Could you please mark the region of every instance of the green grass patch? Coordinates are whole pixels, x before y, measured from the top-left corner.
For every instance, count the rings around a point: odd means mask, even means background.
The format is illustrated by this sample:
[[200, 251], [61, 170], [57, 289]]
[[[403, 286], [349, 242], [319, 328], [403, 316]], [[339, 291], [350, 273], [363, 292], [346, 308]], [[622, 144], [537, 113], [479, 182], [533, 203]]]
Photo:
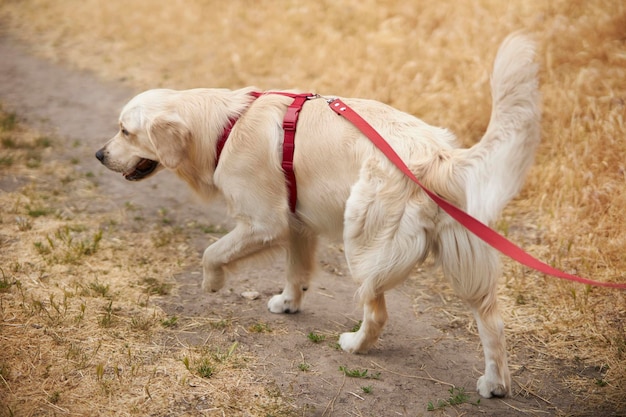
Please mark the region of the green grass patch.
[[47, 207], [33, 207], [27, 206], [26, 209], [27, 209], [27, 213], [29, 216], [34, 218], [46, 216], [54, 212], [55, 211], [51, 208]]
[[450, 397], [446, 400], [439, 400], [435, 402], [429, 402], [427, 406], [427, 410], [430, 411], [440, 410], [448, 406], [453, 406], [462, 404], [466, 403], [474, 405], [479, 405], [480, 401], [479, 398], [476, 402], [472, 402], [469, 395], [465, 393], [464, 388], [459, 388], [453, 387], [448, 390]]
[[326, 336], [325, 335], [321, 335], [313, 332], [310, 332], [307, 336], [308, 339], [314, 343], [319, 343], [323, 342], [326, 338]]
[[139, 316], [131, 317], [130, 328], [133, 331], [141, 331], [146, 332], [150, 330], [154, 327], [155, 323], [154, 317], [141, 315]]
[[103, 314], [100, 318], [99, 323], [101, 327], [106, 328], [110, 327], [113, 323], [114, 318], [113, 313], [112, 301], [110, 301], [108, 305], [103, 309]]
[[260, 322], [250, 325], [248, 328], [249, 331], [255, 333], [268, 333], [272, 331], [269, 325], [265, 323]]
[[171, 284], [165, 283], [155, 278], [149, 277], [144, 277], [141, 284], [145, 286], [145, 292], [150, 295], [167, 295], [170, 293], [172, 286]]
[[101, 283], [97, 280], [96, 280], [88, 284], [89, 289], [91, 290], [97, 295], [105, 298], [109, 296], [109, 291], [110, 289], [109, 284], [105, 284]]
[[162, 320], [161, 323], [162, 326], [168, 328], [172, 328], [176, 326], [178, 322], [178, 317], [174, 316]]
[[5, 113], [1, 111], [2, 109], [0, 108], [0, 131], [6, 132], [15, 130], [18, 124], [18, 119], [16, 114], [12, 112]]
[[103, 237], [103, 231], [100, 229], [90, 236], [84, 236], [84, 233], [76, 233], [83, 230], [78, 227], [63, 226], [51, 235], [46, 235], [45, 242], [39, 241], [35, 242], [34, 245], [38, 253], [47, 259], [51, 263], [74, 264], [78, 263], [83, 257], [95, 254]]
[[52, 146], [53, 142], [52, 138], [51, 138], [47, 136], [40, 136], [35, 139], [34, 146], [37, 148], [47, 148]]
[[196, 368], [196, 371], [199, 376], [203, 378], [209, 378], [214, 374], [215, 370], [214, 366], [211, 363], [208, 359], [204, 359]]
[[7, 136], [8, 137], [3, 137], [0, 142], [3, 148], [8, 149], [16, 149], [19, 147], [17, 142], [13, 137]]
[[379, 372], [371, 374], [367, 369], [363, 370], [354, 369], [350, 369], [345, 366], [340, 366], [339, 369], [342, 372], [347, 376], [352, 378], [375, 379], [380, 379], [380, 374]]
[[13, 157], [9, 155], [5, 156], [1, 156], [0, 159], [0, 167], [11, 167], [14, 163], [15, 161]]
[[0, 272], [2, 276], [0, 279], [0, 293], [4, 293], [9, 292], [12, 286], [16, 284], [16, 281], [11, 277], [5, 274], [4, 270], [0, 267]]

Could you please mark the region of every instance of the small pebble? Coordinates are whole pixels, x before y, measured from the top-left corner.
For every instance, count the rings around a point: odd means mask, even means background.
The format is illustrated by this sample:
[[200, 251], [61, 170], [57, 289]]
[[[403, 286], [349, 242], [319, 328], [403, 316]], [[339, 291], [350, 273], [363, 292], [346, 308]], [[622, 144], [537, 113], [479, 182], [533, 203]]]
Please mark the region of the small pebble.
[[260, 297], [260, 293], [256, 291], [245, 291], [241, 293], [241, 295], [242, 297], [249, 300], [254, 300]]

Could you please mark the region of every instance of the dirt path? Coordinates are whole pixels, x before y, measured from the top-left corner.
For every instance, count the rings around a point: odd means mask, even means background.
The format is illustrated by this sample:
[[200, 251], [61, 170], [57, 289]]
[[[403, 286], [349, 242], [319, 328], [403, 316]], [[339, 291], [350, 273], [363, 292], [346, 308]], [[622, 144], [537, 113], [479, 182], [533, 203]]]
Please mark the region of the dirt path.
[[[230, 277], [224, 290], [214, 295], [200, 293], [200, 255], [207, 243], [199, 232], [190, 242], [199, 253], [197, 266], [176, 277], [178, 289], [159, 303], [169, 313], [184, 317], [211, 317], [234, 320], [237, 325], [235, 333], [227, 336], [265, 363], [258, 372], [275, 380], [283, 395], [295, 404], [299, 415], [310, 416], [332, 415], [397, 416], [431, 415], [427, 410], [427, 403], [449, 398], [450, 386], [463, 387], [474, 404], [479, 398], [474, 392], [476, 381], [482, 370], [482, 350], [477, 337], [469, 334], [466, 328], [452, 325], [443, 312], [441, 298], [436, 294], [425, 294], [417, 275], [402, 287], [389, 293], [388, 300], [390, 319], [380, 342], [368, 355], [350, 355], [336, 348], [336, 335], [353, 327], [361, 316], [353, 298], [356, 286], [347, 275], [341, 252], [329, 245], [320, 251], [320, 275], [308, 293], [301, 313], [293, 315], [272, 315], [266, 309], [267, 298], [281, 289], [284, 270], [282, 261], [262, 266], [253, 265]], [[139, 184], [131, 184], [101, 167], [93, 156], [94, 150], [115, 131], [118, 111], [133, 92], [121, 85], [103, 82], [88, 74], [69, 70], [31, 56], [24, 47], [5, 37], [0, 38], [0, 101], [36, 128], [51, 132], [67, 140], [66, 152], [56, 156], [60, 159], [80, 158], [77, 169], [94, 173], [99, 180], [99, 189], [110, 196], [113, 204], [120, 206], [127, 202], [150, 208], [151, 214], [156, 217], [159, 209], [166, 208], [176, 223], [202, 218], [207, 223], [228, 226], [223, 205], [218, 202], [210, 206], [200, 204], [174, 175], [164, 173]], [[513, 397], [503, 400], [481, 400], [479, 405], [467, 403], [460, 406], [446, 406], [432, 415], [553, 415], [558, 411], [572, 413], [573, 396], [564, 387], [551, 384], [549, 375], [532, 374], [524, 368], [524, 360], [531, 358], [530, 349], [515, 345], [513, 356]], [[211, 326], [198, 326], [192, 331], [174, 335], [177, 341], [201, 345], [209, 338], [226, 337]], [[340, 367], [368, 372], [378, 378], [349, 378], [339, 371]], [[260, 322], [266, 323], [271, 332], [250, 332], [248, 326]], [[524, 390], [526, 382], [541, 380], [538, 393]], [[240, 296], [243, 291], [257, 291], [261, 296], [251, 301]], [[327, 337], [320, 343], [314, 343], [306, 336], [311, 332]]]

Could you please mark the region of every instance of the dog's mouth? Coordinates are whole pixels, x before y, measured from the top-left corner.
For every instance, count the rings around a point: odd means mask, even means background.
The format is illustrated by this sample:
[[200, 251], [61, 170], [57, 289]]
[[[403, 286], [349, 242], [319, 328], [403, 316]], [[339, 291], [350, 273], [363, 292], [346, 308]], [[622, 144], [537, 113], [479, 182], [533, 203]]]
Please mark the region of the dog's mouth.
[[126, 180], [133, 181], [137, 181], [145, 178], [151, 174], [155, 171], [159, 164], [157, 161], [142, 158], [132, 169], [122, 173]]

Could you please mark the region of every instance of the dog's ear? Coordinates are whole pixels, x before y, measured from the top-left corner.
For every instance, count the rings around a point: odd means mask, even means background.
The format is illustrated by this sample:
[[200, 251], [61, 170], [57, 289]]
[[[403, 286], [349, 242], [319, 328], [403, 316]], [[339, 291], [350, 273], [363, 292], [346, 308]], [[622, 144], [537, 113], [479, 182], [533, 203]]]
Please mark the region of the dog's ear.
[[167, 168], [173, 170], [177, 168], [188, 151], [188, 147], [191, 141], [191, 133], [181, 118], [176, 115], [167, 114], [169, 115], [160, 115], [154, 118], [148, 126], [148, 136], [154, 148], [160, 163]]

